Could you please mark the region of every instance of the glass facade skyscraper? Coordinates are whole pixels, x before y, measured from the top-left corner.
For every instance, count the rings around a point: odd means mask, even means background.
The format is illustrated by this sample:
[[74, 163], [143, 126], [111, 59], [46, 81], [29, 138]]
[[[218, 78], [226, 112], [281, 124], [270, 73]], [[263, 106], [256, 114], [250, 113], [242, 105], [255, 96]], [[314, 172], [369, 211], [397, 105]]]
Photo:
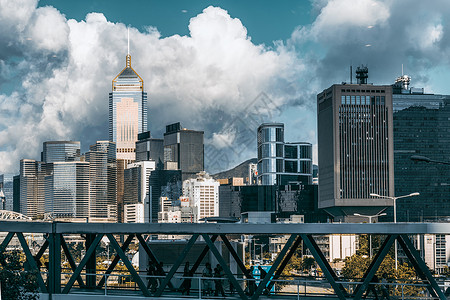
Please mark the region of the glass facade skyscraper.
[[51, 173], [45, 177], [45, 212], [51, 214], [56, 218], [84, 218], [89, 217], [89, 162], [55, 162], [46, 166], [51, 166]]
[[189, 130], [185, 128], [181, 128], [181, 123], [175, 123], [166, 126], [166, 131], [164, 134], [164, 161], [166, 169], [171, 169], [166, 166], [173, 165], [175, 169], [182, 170], [182, 181], [192, 178], [196, 178], [196, 174], [204, 170], [204, 132], [202, 131]]
[[75, 161], [80, 160], [80, 141], [48, 141], [43, 143], [43, 149], [42, 156], [41, 160], [46, 163], [60, 162], [71, 161]]
[[144, 90], [144, 84], [142, 79], [134, 70], [131, 65], [131, 57], [128, 53], [126, 57], [126, 67], [116, 76], [112, 82], [112, 91], [109, 95], [109, 141], [116, 143], [116, 159], [126, 160], [129, 163], [135, 160], [135, 143], [138, 138], [138, 134], [147, 131], [147, 94]]
[[117, 169], [116, 150], [115, 143], [108, 141], [97, 141], [96, 144], [90, 146], [90, 150], [86, 154], [86, 161], [90, 163], [90, 203], [89, 216], [92, 218], [107, 218], [116, 221], [117, 219]]
[[300, 183], [305, 184], [312, 184], [312, 144], [303, 142], [289, 143], [285, 143], [284, 138], [284, 123], [265, 123], [260, 125], [257, 131], [258, 167], [258, 184], [263, 185], [277, 185], [296, 184]]
[[32, 218], [43, 216], [45, 209], [45, 176], [46, 176], [52, 173], [49, 167], [46, 163], [41, 162], [30, 159], [22, 159], [20, 162], [20, 213]]
[[[450, 207], [448, 203], [450, 196], [450, 166], [440, 164], [427, 164], [423, 162], [416, 162], [411, 160], [412, 155], [424, 156], [437, 161], [449, 161], [450, 145], [450, 95], [424, 94], [423, 89], [409, 88], [407, 84], [402, 87], [402, 76], [394, 86], [393, 103], [394, 139], [395, 193], [399, 196], [419, 191], [419, 196], [401, 199], [397, 201], [397, 220], [403, 222], [437, 221], [446, 220], [450, 217]], [[394, 210], [390, 209], [387, 214], [392, 216]], [[409, 84], [409, 79], [403, 82]]]

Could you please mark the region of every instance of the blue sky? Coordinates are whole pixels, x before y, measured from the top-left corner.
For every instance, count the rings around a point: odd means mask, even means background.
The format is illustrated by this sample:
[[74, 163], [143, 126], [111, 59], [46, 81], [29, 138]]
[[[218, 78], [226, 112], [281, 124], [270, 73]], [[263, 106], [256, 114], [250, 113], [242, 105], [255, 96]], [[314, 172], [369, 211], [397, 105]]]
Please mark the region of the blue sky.
[[203, 9], [211, 5], [220, 7], [228, 11], [232, 17], [237, 17], [243, 21], [253, 42], [271, 45], [274, 40], [287, 40], [295, 28], [300, 25], [306, 25], [312, 21], [311, 12], [311, 1], [259, 1], [255, 0], [241, 1], [236, 0], [224, 1], [156, 1], [152, 0], [130, 1], [113, 0], [109, 1], [92, 1], [86, 0], [76, 1], [47, 0], [39, 2], [39, 6], [54, 6], [68, 18], [73, 18], [79, 21], [84, 19], [89, 12], [102, 12], [109, 21], [128, 24], [142, 31], [148, 26], [155, 26], [164, 38], [175, 34], [184, 35], [189, 34], [188, 28], [189, 20], [203, 11]]
[[108, 139], [108, 94], [111, 90], [111, 80], [124, 68], [127, 45], [127, 30], [130, 30], [132, 65], [144, 80], [144, 87], [148, 94], [149, 129], [154, 137], [161, 137], [166, 124], [180, 121], [185, 128], [205, 131], [206, 170], [212, 173], [233, 167], [246, 159], [256, 156], [256, 128], [261, 122], [285, 122], [285, 139], [290, 142], [304, 141], [313, 143], [314, 162], [317, 162], [317, 143], [316, 94], [333, 84], [349, 80], [349, 66], [368, 65], [370, 83], [390, 84], [400, 75], [402, 63], [406, 74], [412, 77], [411, 86], [424, 88], [429, 93], [450, 94], [450, 5], [448, 1], [434, 1], [433, 5], [421, 0], [357, 0], [263, 1], [53, 1], [19, 0], [0, 1], [0, 173], [17, 173], [21, 158], [39, 159], [43, 141], [54, 140], [81, 140], [83, 152], [96, 141]]

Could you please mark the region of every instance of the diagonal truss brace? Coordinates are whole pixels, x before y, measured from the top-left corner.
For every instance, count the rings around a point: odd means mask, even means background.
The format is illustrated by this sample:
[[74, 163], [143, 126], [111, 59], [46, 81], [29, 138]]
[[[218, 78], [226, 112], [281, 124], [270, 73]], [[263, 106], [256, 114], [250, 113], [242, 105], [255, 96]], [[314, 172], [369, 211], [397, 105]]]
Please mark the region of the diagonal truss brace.
[[394, 234], [392, 235], [388, 235], [379, 250], [366, 271], [362, 279], [363, 283], [360, 285], [358, 285], [353, 294], [355, 299], [360, 299], [369, 286], [370, 282], [371, 282], [373, 277], [377, 271], [390, 249], [392, 245], [396, 239], [398, 235]]
[[154, 296], [156, 297], [160, 297], [165, 288], [168, 283], [172, 278], [179, 267], [194, 244], [197, 239], [199, 235], [200, 234], [193, 234], [192, 236], [186, 245], [181, 254], [178, 258], [165, 278], [159, 287]]
[[[146, 297], [151, 297], [150, 293], [146, 287], [146, 286], [130, 262], [125, 254], [112, 234], [108, 233], [107, 236], [110, 241], [111, 244], [115, 250], [116, 250], [117, 254], [125, 265], [128, 270], [131, 274], [134, 280], [138, 285], [141, 290]], [[132, 239], [134, 235], [132, 234], [128, 237]]]
[[[151, 260], [151, 261], [155, 263], [157, 270], [158, 268], [159, 273], [165, 276], [167, 276], [166, 275], [163, 269], [160, 265], [159, 261], [144, 239], [140, 234], [136, 234], [136, 236], [138, 239], [140, 244]], [[170, 280], [168, 283], [170, 289], [174, 291], [174, 287]]]
[[336, 275], [331, 267], [312, 236], [308, 234], [300, 234], [303, 240], [306, 247], [310, 250], [316, 261], [320, 267], [326, 278], [334, 290], [339, 299], [345, 299], [347, 294], [346, 290], [341, 284], [336, 282], [338, 279]]
[[[119, 261], [120, 260], [120, 256], [116, 254], [113, 260], [106, 271], [105, 270], [105, 275], [107, 275], [111, 274], [114, 269]], [[122, 251], [125, 251], [128, 247], [132, 241], [134, 237], [134, 234], [130, 234], [121, 247]], [[97, 286], [97, 288], [102, 288], [105, 282], [105, 277], [107, 276], [103, 276]]]
[[36, 275], [38, 284], [40, 288], [42, 293], [48, 293], [47, 288], [44, 282], [39, 269], [33, 256], [23, 235], [23, 233], [19, 232], [16, 233], [26, 257], [28, 263], [31, 269], [31, 270], [36, 271]]
[[420, 255], [410, 240], [407, 235], [401, 234], [397, 239], [413, 266], [416, 270], [419, 276], [423, 281], [428, 283], [427, 288], [433, 297], [437, 297], [443, 300], [447, 299], [435, 280], [432, 275], [430, 271], [423, 260], [421, 259]]
[[286, 254], [293, 243], [297, 236], [296, 234], [292, 234], [281, 251], [280, 252], [275, 260], [275, 261], [267, 273], [264, 279], [260, 281], [258, 286], [251, 299], [254, 300], [258, 299], [259, 297], [262, 293], [270, 279], [276, 270], [283, 260]]
[[209, 238], [208, 234], [202, 234], [202, 236], [209, 247], [209, 248], [218, 261], [225, 273], [228, 277], [231, 283], [242, 299], [246, 300], [247, 298], [244, 292], [234, 276], [228, 267], [228, 266], [218, 250], [215, 246], [211, 239]]
[[62, 294], [68, 294], [68, 293], [72, 287], [76, 279], [80, 274], [86, 264], [92, 255], [92, 254], [96, 254], [95, 253], [96, 248], [103, 236], [103, 234], [98, 234], [90, 246], [85, 255], [72, 275], [62, 292]]
[[[288, 263], [300, 244], [302, 240], [300, 236], [298, 237], [297, 237], [295, 241], [284, 258], [280, 265], [277, 269], [272, 279], [273, 280], [277, 280], [281, 275], [287, 264]], [[271, 281], [267, 286], [266, 291], [270, 291], [275, 283], [275, 281]]]

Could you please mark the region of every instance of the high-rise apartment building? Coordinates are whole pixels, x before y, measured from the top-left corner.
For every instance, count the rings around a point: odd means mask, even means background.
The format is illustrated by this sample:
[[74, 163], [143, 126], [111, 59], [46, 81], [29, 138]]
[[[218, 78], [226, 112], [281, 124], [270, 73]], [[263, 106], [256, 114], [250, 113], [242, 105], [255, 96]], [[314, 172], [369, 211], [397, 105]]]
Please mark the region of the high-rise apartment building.
[[95, 218], [106, 219], [113, 221], [117, 221], [117, 172], [116, 149], [114, 142], [106, 141], [97, 141], [96, 144], [90, 146], [90, 150], [85, 155], [86, 162], [89, 162], [90, 184], [90, 195], [89, 216], [93, 221]]
[[[448, 220], [450, 216], [450, 206], [448, 202], [450, 195], [450, 169], [448, 165], [426, 163], [412, 161], [411, 156], [415, 155], [424, 156], [436, 161], [449, 162], [450, 144], [450, 95], [426, 94], [422, 88], [409, 88], [410, 77], [405, 75], [398, 78], [393, 87], [393, 122], [395, 191], [396, 196], [406, 195], [415, 192], [420, 192], [419, 196], [404, 198], [396, 201], [398, 221], [407, 222], [436, 221]], [[387, 211], [389, 219], [392, 221], [393, 209]]]
[[85, 218], [89, 217], [89, 163], [79, 161], [59, 162], [54, 162], [46, 165], [49, 171], [45, 178], [45, 213], [49, 213], [55, 218]]
[[142, 79], [131, 66], [131, 56], [127, 53], [126, 60], [126, 67], [112, 80], [112, 91], [109, 95], [109, 141], [116, 143], [116, 158], [119, 160], [124, 160], [129, 163], [135, 160], [135, 144], [138, 138], [138, 134], [147, 131], [147, 94], [144, 90], [144, 84]]
[[259, 185], [282, 185], [299, 183], [308, 184], [312, 184], [312, 144], [302, 142], [294, 143], [285, 143], [284, 138], [284, 123], [264, 123], [257, 129], [258, 169], [257, 176]]
[[210, 177], [206, 172], [202, 171], [203, 172], [198, 173], [196, 178], [194, 179], [185, 180], [183, 183], [183, 196], [189, 198], [189, 202], [191, 207], [197, 207], [198, 217], [199, 220], [206, 217], [210, 217], [219, 216], [219, 182]]
[[197, 173], [204, 171], [204, 131], [199, 131], [189, 130], [181, 127], [180, 123], [177, 123], [166, 126], [166, 131], [164, 135], [164, 161], [166, 169], [178, 170], [182, 170], [182, 181], [186, 180], [190, 178], [195, 178]]
[[387, 196], [394, 196], [394, 173], [392, 95], [392, 86], [367, 84], [367, 68], [357, 69], [358, 84], [336, 84], [318, 94], [317, 98], [318, 108], [318, 141], [319, 179], [319, 206], [337, 218], [351, 216], [355, 213], [370, 214], [377, 213], [389, 206], [393, 205], [392, 200], [370, 197], [371, 193]]
[[80, 161], [80, 141], [48, 141], [43, 143], [43, 150], [41, 154], [41, 160], [46, 163], [60, 162], [75, 161]]

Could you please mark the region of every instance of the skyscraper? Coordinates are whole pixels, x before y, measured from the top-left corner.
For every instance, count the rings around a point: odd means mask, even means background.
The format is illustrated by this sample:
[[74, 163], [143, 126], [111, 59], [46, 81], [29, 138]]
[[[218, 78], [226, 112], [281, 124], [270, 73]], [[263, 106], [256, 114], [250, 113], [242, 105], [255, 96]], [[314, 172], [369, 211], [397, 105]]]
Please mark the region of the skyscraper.
[[129, 163], [135, 160], [135, 144], [138, 138], [138, 134], [147, 131], [147, 94], [144, 90], [144, 84], [142, 79], [131, 66], [131, 57], [129, 52], [126, 57], [126, 67], [112, 80], [112, 91], [109, 95], [109, 141], [116, 143], [116, 158], [119, 160], [124, 160]]
[[[150, 176], [151, 172], [155, 170], [155, 161], [142, 161], [140, 162], [136, 162], [128, 165], [128, 168], [124, 170], [124, 220], [127, 219], [126, 212], [129, 211], [134, 213], [139, 205], [139, 208], [143, 213], [141, 222], [149, 222], [150, 216], [149, 217], [150, 207]], [[127, 206], [134, 207], [131, 209], [127, 209]]]
[[[450, 207], [448, 203], [450, 196], [450, 169], [448, 165], [434, 164], [427, 164], [423, 162], [416, 162], [411, 160], [411, 156], [416, 155], [424, 156], [437, 161], [449, 161], [450, 145], [450, 95], [426, 94], [422, 88], [409, 88], [410, 77], [403, 75], [397, 79], [394, 85], [393, 104], [394, 163], [395, 173], [395, 192], [397, 196], [404, 195], [419, 191], [419, 196], [401, 199], [397, 201], [397, 220], [411, 222], [448, 220], [450, 216]], [[393, 210], [388, 210], [388, 215], [392, 214]]]
[[372, 198], [371, 193], [387, 196], [394, 196], [394, 182], [392, 98], [392, 86], [367, 84], [367, 68], [357, 69], [358, 84], [336, 84], [318, 94], [317, 98], [318, 108], [318, 148], [319, 170], [319, 206], [335, 217], [351, 216], [355, 213], [365, 213], [374, 214], [393, 204], [392, 200]]
[[10, 210], [8, 211], [13, 211], [13, 174], [1, 174], [0, 177], [0, 189], [3, 193], [4, 194], [3, 203], [1, 203], [1, 209]]
[[175, 170], [173, 169], [182, 170], [182, 179], [183, 181], [190, 178], [195, 178], [197, 173], [204, 171], [204, 132], [202, 131], [189, 130], [181, 127], [180, 123], [177, 123], [166, 126], [166, 133], [164, 133], [164, 158], [165, 168]]
[[85, 218], [89, 217], [89, 162], [70, 161], [68, 162], [54, 162], [50, 164], [46, 164], [50, 172], [45, 177], [45, 213], [49, 213], [56, 218]]
[[91, 219], [99, 218], [117, 221], [117, 188], [116, 183], [117, 174], [116, 151], [115, 143], [108, 141], [97, 141], [96, 144], [90, 146], [90, 150], [86, 154], [86, 161], [90, 163], [90, 211], [89, 215]]
[[128, 51], [126, 58], [126, 67], [112, 80], [112, 91], [109, 95], [109, 141], [114, 142], [116, 146], [117, 172], [117, 213], [118, 221], [122, 223], [123, 207], [124, 183], [124, 170], [129, 163], [135, 161], [136, 157], [136, 142], [138, 139], [138, 134], [147, 131], [147, 94], [144, 90], [144, 84], [142, 79], [131, 66], [131, 56]]
[[43, 148], [41, 160], [46, 163], [61, 162], [75, 161], [80, 160], [80, 141], [48, 141], [43, 143]]
[[22, 159], [20, 162], [20, 213], [32, 218], [43, 216], [45, 212], [45, 176], [49, 175], [51, 171], [45, 163], [29, 159]]
[[258, 166], [258, 183], [262, 185], [284, 185], [293, 183], [312, 184], [312, 144], [303, 142], [291, 143], [285, 143], [284, 138], [284, 123], [264, 123], [259, 126], [257, 132]]
[[138, 140], [136, 143], [136, 161], [151, 161], [149, 160], [155, 161], [156, 165], [163, 164], [164, 160], [164, 152], [163, 139], [152, 138], [150, 131], [149, 131], [138, 134]]

